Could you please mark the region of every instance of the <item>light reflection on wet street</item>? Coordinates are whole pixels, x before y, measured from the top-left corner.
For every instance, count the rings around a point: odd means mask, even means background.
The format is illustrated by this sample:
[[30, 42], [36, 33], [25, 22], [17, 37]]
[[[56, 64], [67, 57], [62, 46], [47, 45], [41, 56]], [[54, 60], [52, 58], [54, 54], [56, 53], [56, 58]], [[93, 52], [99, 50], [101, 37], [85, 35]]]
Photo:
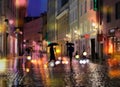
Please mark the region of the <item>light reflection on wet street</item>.
[[[85, 65], [82, 65], [76, 60], [74, 58], [72, 64], [59, 64], [54, 67], [52, 67], [49, 65], [47, 63], [48, 60], [45, 58], [40, 58], [38, 59], [34, 59], [31, 63], [31, 64], [27, 69], [19, 68], [18, 72], [9, 68], [9, 69], [10, 70], [3, 74], [0, 74], [0, 87], [120, 87], [120, 79], [117, 77], [111, 78], [109, 74], [109, 73], [113, 71], [107, 67], [108, 66], [102, 64], [94, 63], [91, 62]], [[9, 67], [11, 67], [10, 64]], [[118, 72], [117, 70], [116, 72]]]

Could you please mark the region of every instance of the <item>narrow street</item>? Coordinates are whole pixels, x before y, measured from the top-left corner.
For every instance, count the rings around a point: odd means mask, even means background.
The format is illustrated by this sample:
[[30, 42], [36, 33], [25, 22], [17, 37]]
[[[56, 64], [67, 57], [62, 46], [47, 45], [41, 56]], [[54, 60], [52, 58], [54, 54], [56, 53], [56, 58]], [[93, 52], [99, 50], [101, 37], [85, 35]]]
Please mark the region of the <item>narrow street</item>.
[[[33, 58], [32, 62], [31, 62], [30, 66], [25, 69], [23, 68], [19, 68], [19, 70], [15, 71], [15, 69], [12, 70], [11, 68], [11, 71], [9, 66], [9, 71], [6, 73], [0, 75], [0, 87], [120, 87], [120, 82], [119, 84], [120, 79], [118, 78], [110, 78], [109, 73], [108, 67], [103, 64], [92, 63], [91, 61], [87, 64], [80, 64], [79, 61], [74, 58], [71, 65], [68, 61], [70, 60], [66, 57], [64, 57], [64, 59], [66, 62], [67, 63], [62, 63], [58, 64], [55, 66], [52, 65], [52, 62], [48, 64], [48, 60], [46, 56], [45, 56], [41, 58]], [[18, 64], [14, 63], [14, 67]], [[21, 66], [21, 65], [22, 64], [18, 65]]]

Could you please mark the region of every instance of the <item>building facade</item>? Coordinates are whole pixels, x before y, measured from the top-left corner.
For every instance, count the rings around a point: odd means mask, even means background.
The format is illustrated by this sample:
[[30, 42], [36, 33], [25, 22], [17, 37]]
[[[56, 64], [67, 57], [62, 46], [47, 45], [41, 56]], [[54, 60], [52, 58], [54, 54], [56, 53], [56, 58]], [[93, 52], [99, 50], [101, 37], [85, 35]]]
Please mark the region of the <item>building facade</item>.
[[69, 32], [69, 15], [68, 11], [69, 9], [68, 5], [69, 7], [69, 3], [68, 1], [70, 0], [48, 0], [48, 12], [47, 17], [48, 15], [47, 20], [48, 22], [47, 23], [48, 31], [47, 29], [48, 37], [48, 41], [53, 42], [55, 42], [60, 43], [58, 44], [60, 45], [55, 48], [60, 50], [59, 54], [61, 54], [58, 56], [65, 54], [66, 47], [65, 44], [67, 39], [66, 38], [66, 34], [70, 33]]
[[103, 47], [106, 49], [103, 50], [104, 54], [110, 54], [114, 57], [116, 55], [120, 55], [120, 10], [119, 12], [120, 6], [120, 0], [116, 0], [111, 3], [112, 0], [108, 1], [104, 1], [103, 3], [102, 16], [103, 17], [102, 24], [103, 35], [105, 36], [104, 39]]
[[60, 46], [59, 45], [60, 48], [58, 49], [61, 49], [61, 55], [66, 54], [66, 39], [67, 41], [66, 36], [69, 32], [69, 0], [56, 0], [56, 5], [57, 3], [56, 8], [56, 22], [57, 36], [57, 42], [58, 42]]
[[[69, 41], [74, 43], [75, 45], [74, 44], [75, 51], [78, 51], [80, 55], [81, 55], [83, 51], [85, 51], [89, 54], [94, 61], [95, 58], [99, 58], [102, 62], [102, 59], [104, 59], [104, 56], [111, 52], [114, 54], [119, 53], [119, 26], [119, 13], [120, 13], [118, 9], [120, 8], [119, 4], [119, 0], [117, 0], [112, 3], [110, 1], [96, 0], [71, 0], [67, 1], [67, 0], [64, 1], [60, 0], [56, 0], [55, 5], [56, 5], [54, 11], [55, 9], [55, 16], [53, 17], [56, 17], [55, 22], [52, 24], [54, 25], [56, 30], [57, 30], [55, 33], [57, 39], [54, 39], [57, 41], [62, 44], [65, 44], [65, 41]], [[112, 51], [109, 49], [113, 49]]]
[[45, 41], [46, 29], [46, 23], [47, 25], [46, 18], [47, 18], [46, 13], [42, 13], [40, 17], [35, 18], [29, 17], [29, 20], [31, 18], [31, 21], [25, 23], [23, 28], [24, 42], [24, 51], [26, 48], [30, 48], [30, 47], [35, 51], [33, 52], [46, 51], [46, 44], [45, 43], [43, 44], [44, 39]]
[[56, 41], [57, 40], [56, 31], [56, 18], [55, 14], [56, 8], [56, 0], [48, 0], [48, 4], [47, 15], [47, 27], [46, 40], [49, 41]]
[[80, 52], [80, 44], [79, 46], [80, 42], [80, 35], [79, 22], [79, 0], [69, 0], [69, 26], [70, 32], [69, 30], [68, 38], [70, 38], [70, 41], [74, 43], [74, 52], [76, 52], [76, 50], [79, 54]]
[[90, 54], [93, 59], [95, 58], [95, 54], [99, 53], [98, 52], [97, 48], [98, 50], [97, 35], [97, 34], [99, 30], [97, 29], [99, 29], [97, 17], [97, 11], [94, 10], [93, 5], [94, 7], [93, 2], [93, 0], [79, 0], [79, 21], [80, 37], [80, 49], [81, 49], [80, 53], [82, 54], [83, 51], [86, 51], [88, 54], [89, 56]]
[[3, 4], [5, 5], [4, 12], [5, 10], [4, 15], [5, 19], [7, 23], [6, 26], [7, 26], [6, 29], [6, 35], [7, 33], [6, 37], [7, 35], [6, 39], [3, 40], [5, 40], [7, 45], [6, 46], [6, 55], [9, 56], [9, 55], [16, 56], [22, 55], [22, 43], [23, 35], [22, 35], [24, 20], [22, 19], [24, 19], [26, 12], [27, 4], [27, 0], [25, 0], [21, 2], [20, 2], [17, 0], [2, 0], [6, 3]]

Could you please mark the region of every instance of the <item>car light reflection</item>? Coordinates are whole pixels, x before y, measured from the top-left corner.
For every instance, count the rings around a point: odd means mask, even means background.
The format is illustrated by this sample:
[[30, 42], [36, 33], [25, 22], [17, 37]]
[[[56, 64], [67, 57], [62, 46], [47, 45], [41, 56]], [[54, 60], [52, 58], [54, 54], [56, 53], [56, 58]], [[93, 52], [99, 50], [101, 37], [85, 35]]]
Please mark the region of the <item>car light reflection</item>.
[[66, 64], [70, 63], [66, 60], [62, 61], [62, 64]]
[[85, 60], [80, 60], [79, 63], [81, 64], [85, 64], [89, 63], [89, 60], [87, 59], [83, 59]]

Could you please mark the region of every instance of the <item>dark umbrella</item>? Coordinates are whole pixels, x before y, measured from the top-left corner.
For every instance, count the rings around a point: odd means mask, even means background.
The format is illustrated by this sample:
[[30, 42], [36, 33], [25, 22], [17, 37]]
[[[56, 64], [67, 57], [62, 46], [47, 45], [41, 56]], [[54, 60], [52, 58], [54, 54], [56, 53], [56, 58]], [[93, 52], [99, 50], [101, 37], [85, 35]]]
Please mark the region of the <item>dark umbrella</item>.
[[68, 42], [70, 43], [66, 43], [66, 45], [74, 45], [74, 43]]
[[60, 45], [58, 43], [54, 42], [47, 45], [49, 46], [53, 46]]

